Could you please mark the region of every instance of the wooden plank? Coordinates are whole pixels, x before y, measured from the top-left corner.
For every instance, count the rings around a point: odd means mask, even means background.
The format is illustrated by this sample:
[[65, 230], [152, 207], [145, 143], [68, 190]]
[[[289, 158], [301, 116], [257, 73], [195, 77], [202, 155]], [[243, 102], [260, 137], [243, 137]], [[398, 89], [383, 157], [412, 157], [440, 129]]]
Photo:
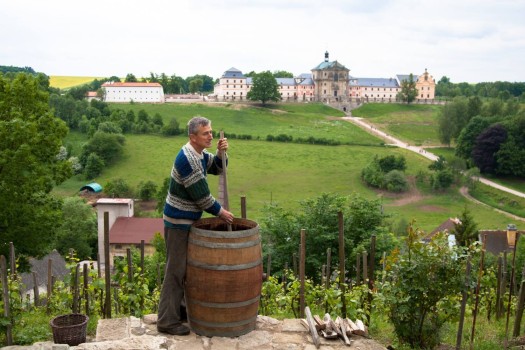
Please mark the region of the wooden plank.
[[304, 310], [306, 315], [306, 319], [309, 326], [309, 327], [313, 342], [317, 349], [319, 349], [320, 345], [320, 341], [318, 333], [316, 328], [315, 327], [314, 321], [310, 310], [308, 306], [306, 306]]

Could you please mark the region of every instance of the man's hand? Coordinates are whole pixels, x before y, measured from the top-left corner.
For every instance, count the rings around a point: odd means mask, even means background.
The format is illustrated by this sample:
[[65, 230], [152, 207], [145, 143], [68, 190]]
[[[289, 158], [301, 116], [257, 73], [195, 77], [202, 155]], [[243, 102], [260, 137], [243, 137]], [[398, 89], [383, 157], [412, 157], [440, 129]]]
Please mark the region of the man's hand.
[[221, 140], [220, 138], [217, 144], [217, 148], [219, 152], [219, 153], [217, 154], [222, 155], [222, 151], [226, 152], [228, 148], [228, 143], [227, 138], [222, 138]]
[[228, 224], [232, 224], [233, 223], [234, 215], [230, 212], [223, 208], [221, 208], [221, 209], [218, 216]]

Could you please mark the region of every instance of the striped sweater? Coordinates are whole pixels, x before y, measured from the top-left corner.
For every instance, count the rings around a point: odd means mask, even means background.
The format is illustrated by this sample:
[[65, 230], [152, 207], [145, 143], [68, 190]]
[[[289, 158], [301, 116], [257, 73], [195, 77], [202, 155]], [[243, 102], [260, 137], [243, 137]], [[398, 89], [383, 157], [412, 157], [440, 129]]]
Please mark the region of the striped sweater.
[[221, 209], [221, 205], [212, 195], [209, 189], [206, 177], [208, 173], [217, 175], [222, 173], [222, 160], [203, 149], [202, 154], [198, 154], [188, 142], [181, 149], [176, 157], [171, 173], [170, 183], [164, 208], [164, 218], [166, 225], [170, 226], [176, 224], [188, 225], [201, 218], [203, 210], [213, 215], [217, 216]]

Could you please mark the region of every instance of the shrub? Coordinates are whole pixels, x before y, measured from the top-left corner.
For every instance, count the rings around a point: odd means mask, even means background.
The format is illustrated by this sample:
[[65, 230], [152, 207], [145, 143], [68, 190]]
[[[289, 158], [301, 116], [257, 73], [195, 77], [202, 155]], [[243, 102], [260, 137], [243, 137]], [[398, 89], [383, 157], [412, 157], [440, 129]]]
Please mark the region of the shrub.
[[389, 310], [389, 317], [394, 326], [394, 330], [401, 343], [409, 344], [411, 348], [432, 349], [440, 343], [440, 331], [445, 322], [455, 315], [455, 298], [459, 295], [463, 282], [464, 271], [461, 250], [457, 247], [449, 247], [446, 234], [437, 234], [429, 244], [421, 242], [422, 234], [418, 229], [414, 229], [412, 223], [408, 226], [407, 247], [406, 252], [402, 253], [396, 251], [388, 257], [387, 262], [388, 280], [383, 287], [382, 295]]
[[396, 170], [392, 170], [385, 175], [384, 180], [384, 186], [387, 190], [395, 192], [403, 192], [408, 190], [409, 186], [408, 182], [403, 172]]

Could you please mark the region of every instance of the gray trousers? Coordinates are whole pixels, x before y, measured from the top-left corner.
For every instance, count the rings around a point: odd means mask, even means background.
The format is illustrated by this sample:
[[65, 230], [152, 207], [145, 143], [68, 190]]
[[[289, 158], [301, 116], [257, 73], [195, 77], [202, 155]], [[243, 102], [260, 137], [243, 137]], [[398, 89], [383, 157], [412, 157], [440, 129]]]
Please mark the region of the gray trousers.
[[166, 247], [166, 263], [164, 280], [162, 286], [159, 304], [157, 326], [164, 328], [172, 328], [181, 324], [181, 314], [180, 310], [181, 304], [185, 306], [184, 297], [184, 283], [186, 271], [187, 248], [189, 231], [173, 228], [164, 227], [164, 235]]

